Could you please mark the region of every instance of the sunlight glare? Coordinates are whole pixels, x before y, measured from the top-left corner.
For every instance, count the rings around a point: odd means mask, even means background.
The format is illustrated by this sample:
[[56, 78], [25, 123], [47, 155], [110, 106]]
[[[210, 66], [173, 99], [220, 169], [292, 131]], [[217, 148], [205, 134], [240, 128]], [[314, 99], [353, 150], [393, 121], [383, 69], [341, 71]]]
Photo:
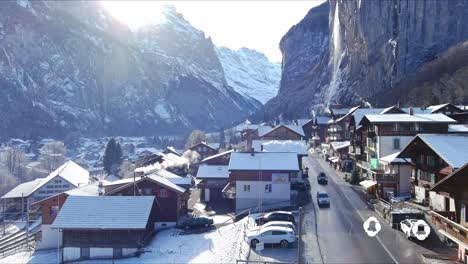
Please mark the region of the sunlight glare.
[[135, 29], [148, 24], [158, 24], [164, 22], [164, 17], [162, 13], [163, 7], [166, 3], [155, 1], [114, 1], [104, 0], [100, 2], [115, 18], [128, 25], [130, 28]]

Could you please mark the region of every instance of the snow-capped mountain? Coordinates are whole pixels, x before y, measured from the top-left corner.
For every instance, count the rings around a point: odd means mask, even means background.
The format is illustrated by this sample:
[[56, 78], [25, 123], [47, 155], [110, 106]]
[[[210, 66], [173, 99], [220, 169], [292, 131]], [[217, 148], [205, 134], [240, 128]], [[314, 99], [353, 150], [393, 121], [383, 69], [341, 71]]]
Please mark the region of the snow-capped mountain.
[[213, 43], [203, 32], [193, 27], [173, 8], [167, 8], [163, 11], [166, 18], [162, 24], [149, 25], [134, 32], [111, 16], [97, 1], [35, 1], [19, 0], [2, 2], [0, 9], [0, 138], [13, 136], [30, 138], [38, 136], [63, 137], [72, 133], [84, 135], [152, 135], [183, 132], [196, 128], [207, 130], [228, 126], [243, 119], [257, 109], [258, 105], [238, 93], [228, 85]]
[[239, 50], [235, 51], [225, 47], [218, 47], [216, 50], [222, 65], [228, 85], [234, 88], [234, 90], [243, 95], [254, 99], [264, 104], [270, 99], [276, 96], [280, 85], [281, 73], [281, 67], [280, 63], [276, 63], [270, 62], [264, 54], [254, 50], [246, 48], [240, 48]]

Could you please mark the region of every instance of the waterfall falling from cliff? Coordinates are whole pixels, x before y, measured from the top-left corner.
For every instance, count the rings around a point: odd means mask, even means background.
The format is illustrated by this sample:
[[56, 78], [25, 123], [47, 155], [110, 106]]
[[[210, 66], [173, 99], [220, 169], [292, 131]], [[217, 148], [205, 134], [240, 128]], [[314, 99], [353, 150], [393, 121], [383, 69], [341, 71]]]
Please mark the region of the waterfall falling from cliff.
[[333, 46], [330, 54], [332, 65], [331, 79], [327, 93], [326, 92], [325, 102], [328, 106], [331, 102], [332, 98], [336, 93], [338, 89], [340, 82], [340, 65], [343, 57], [343, 53], [341, 45], [340, 23], [339, 18], [339, 13], [338, 2], [337, 0], [335, 7], [333, 22], [332, 34]]

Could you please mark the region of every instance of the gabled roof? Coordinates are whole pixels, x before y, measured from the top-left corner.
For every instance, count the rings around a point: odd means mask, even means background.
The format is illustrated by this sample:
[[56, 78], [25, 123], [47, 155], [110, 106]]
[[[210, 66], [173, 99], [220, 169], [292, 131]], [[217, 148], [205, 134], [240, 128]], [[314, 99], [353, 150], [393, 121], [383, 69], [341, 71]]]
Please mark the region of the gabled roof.
[[172, 183], [176, 185], [190, 185], [192, 181], [191, 177], [183, 177], [164, 169], [161, 169], [152, 173], [155, 175], [157, 175], [167, 179]]
[[202, 179], [217, 178], [229, 178], [229, 173], [228, 166], [216, 165], [210, 165], [202, 164], [204, 165], [200, 165], [198, 169], [196, 178]]
[[459, 168], [466, 164], [468, 161], [468, 157], [467, 153], [468, 147], [468, 135], [458, 134], [418, 134], [410, 143], [403, 149], [398, 157], [402, 157], [408, 147], [409, 147], [417, 140], [421, 140], [431, 149], [442, 159], [454, 169]]
[[[145, 176], [140, 176], [133, 178], [127, 178], [120, 180], [103, 184], [106, 186], [123, 185], [109, 192], [112, 193], [117, 190], [120, 190], [127, 187], [135, 182], [137, 183], [142, 181], [146, 179], [149, 179], [164, 186], [177, 192], [185, 192], [185, 188], [178, 186], [178, 184], [185, 185], [192, 183], [190, 178], [181, 177], [175, 174], [163, 169], [158, 170]], [[164, 178], [162, 180], [158, 178]]]
[[201, 142], [199, 143], [198, 143], [188, 148], [188, 149], [192, 149], [200, 145], [202, 145], [210, 148], [214, 150], [215, 150], [217, 149], [210, 145], [211, 143], [210, 144], [206, 142]]
[[258, 134], [260, 137], [268, 133], [274, 129], [274, 127], [267, 125], [262, 125], [257, 128], [258, 132]]
[[154, 200], [154, 196], [69, 196], [58, 214], [51, 227], [54, 229], [91, 230], [110, 230], [133, 229], [145, 229], [147, 225]]
[[61, 177], [76, 187], [87, 184], [90, 182], [89, 172], [77, 164], [70, 160], [61, 166], [47, 176], [32, 192], [37, 190], [46, 184], [57, 176]]
[[147, 176], [140, 179], [140, 181], [146, 180], [145, 179], [145, 178], [149, 179], [167, 188], [180, 193], [184, 193], [186, 190], [186, 189], [174, 183], [168, 178], [163, 177], [157, 174], [158, 173], [152, 173], [154, 174], [147, 175]]
[[229, 170], [274, 170], [295, 171], [299, 171], [298, 158], [296, 153], [288, 152], [255, 152], [253, 157], [251, 153], [243, 152], [235, 152], [231, 154], [231, 159], [229, 165]]
[[366, 120], [372, 123], [445, 123], [449, 124], [458, 122], [450, 118], [443, 114], [412, 114], [414, 115], [406, 114], [392, 114], [372, 115], [374, 114], [367, 115], [366, 113], [360, 123], [361, 125]]
[[381, 114], [385, 114], [395, 111], [395, 110], [400, 113], [405, 113], [405, 111], [395, 105], [388, 107], [384, 109], [379, 113]]
[[[296, 125], [279, 125], [273, 128], [268, 131], [266, 129], [263, 131], [260, 131], [260, 128], [259, 131], [259, 136], [261, 137], [266, 135], [274, 131], [275, 130], [279, 129], [280, 127], [284, 127], [292, 131], [301, 136], [304, 136], [304, 132], [302, 126]], [[266, 132], [264, 133], [262, 132]]]
[[447, 106], [449, 106], [461, 112], [463, 111], [463, 110], [456, 106], [450, 103], [444, 103], [446, 104], [433, 105], [428, 107], [427, 110], [428, 108], [431, 112], [432, 113], [436, 112], [443, 108]]
[[32, 192], [45, 178], [39, 178], [32, 181], [22, 183], [18, 185], [7, 193], [2, 196], [1, 198], [16, 198], [25, 197], [29, 196]]
[[448, 129], [448, 133], [468, 133], [468, 124], [451, 124]]
[[229, 150], [227, 151], [213, 155], [206, 158], [201, 161], [201, 163], [203, 163], [210, 160], [220, 157], [224, 155], [226, 155], [231, 153], [235, 150]]
[[452, 192], [456, 187], [465, 186], [468, 181], [468, 163], [467, 163], [461, 167], [460, 168], [449, 175], [445, 177], [440, 181], [435, 184], [430, 190], [431, 191], [439, 191]]
[[306, 155], [308, 154], [307, 150], [307, 146], [304, 140], [252, 140], [252, 146], [255, 151], [262, 151], [262, 144], [263, 146], [263, 152], [292, 152], [296, 153], [300, 155]]

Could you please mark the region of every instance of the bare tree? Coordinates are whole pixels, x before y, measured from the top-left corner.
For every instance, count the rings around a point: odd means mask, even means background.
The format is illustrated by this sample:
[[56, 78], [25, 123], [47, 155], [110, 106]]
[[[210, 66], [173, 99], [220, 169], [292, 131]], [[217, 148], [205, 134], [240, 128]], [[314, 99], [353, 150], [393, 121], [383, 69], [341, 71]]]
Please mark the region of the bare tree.
[[204, 132], [200, 130], [193, 130], [189, 136], [186, 142], [185, 149], [189, 148], [201, 142], [207, 141], [207, 138]]
[[63, 142], [59, 141], [54, 141], [56, 142], [50, 142], [41, 147], [40, 151], [40, 155], [39, 159], [44, 162], [45, 169], [51, 172], [57, 168], [62, 164], [65, 162], [66, 156], [65, 158], [66, 148]]
[[121, 178], [130, 178], [134, 176], [134, 171], [136, 167], [134, 163], [124, 160], [120, 166], [119, 173], [118, 173]]
[[26, 163], [26, 156], [23, 150], [18, 148], [7, 148], [5, 152], [4, 153], [3, 158], [5, 166], [9, 173], [23, 181], [24, 171], [24, 167]]

